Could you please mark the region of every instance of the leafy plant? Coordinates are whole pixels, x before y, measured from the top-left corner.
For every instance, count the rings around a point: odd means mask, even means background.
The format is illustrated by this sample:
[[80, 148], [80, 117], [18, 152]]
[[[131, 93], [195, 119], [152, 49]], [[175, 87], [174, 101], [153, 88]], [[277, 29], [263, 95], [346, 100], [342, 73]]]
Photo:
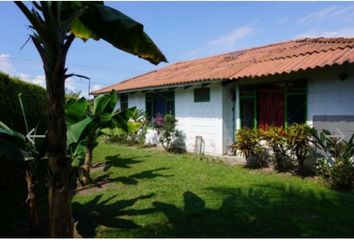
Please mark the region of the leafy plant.
[[135, 108], [120, 112], [115, 110], [117, 99], [116, 93], [113, 89], [109, 95], [102, 95], [95, 98], [94, 103], [93, 110], [90, 112], [89, 103], [84, 97], [77, 100], [69, 99], [66, 105], [66, 120], [68, 127], [67, 139], [69, 143], [67, 143], [69, 150], [74, 158], [73, 161], [75, 167], [81, 164], [83, 159], [82, 153], [85, 152], [84, 164], [83, 165], [84, 175], [82, 179], [83, 184], [88, 184], [90, 181], [90, 173], [92, 162], [94, 148], [98, 145], [98, 137], [104, 134], [102, 130], [106, 128], [119, 130], [128, 133], [131, 131], [136, 131], [140, 126], [140, 124], [130, 120], [132, 115], [136, 110]]
[[246, 163], [249, 167], [260, 168], [268, 166], [268, 155], [265, 148], [261, 143], [261, 136], [258, 129], [252, 129], [244, 128], [237, 131], [236, 136], [236, 143], [231, 146], [235, 154], [240, 151], [242, 155], [246, 158]]
[[38, 214], [37, 209], [36, 196], [34, 188], [35, 177], [38, 162], [44, 155], [44, 145], [45, 141], [40, 141], [36, 145], [29, 141], [23, 134], [16, 131], [10, 128], [2, 122], [0, 120], [0, 157], [2, 161], [12, 160], [16, 161], [20, 161], [24, 167], [25, 179], [27, 183], [27, 196], [26, 203], [28, 207], [29, 211], [28, 223], [30, 228], [31, 232], [36, 232], [39, 228]]
[[124, 129], [118, 128], [111, 129], [109, 128], [101, 130], [105, 133], [105, 140], [111, 143], [115, 142], [132, 145], [137, 144], [141, 146], [145, 144], [145, 138], [149, 122], [148, 121], [145, 111], [140, 109], [135, 108], [131, 110], [130, 118], [127, 124], [127, 131], [122, 130]]
[[173, 141], [177, 139], [182, 137], [182, 136], [181, 132], [176, 129], [176, 127], [177, 119], [171, 114], [167, 114], [162, 118], [161, 116], [157, 116], [155, 119], [155, 128], [156, 128], [159, 135], [159, 140], [164, 149], [168, 151], [172, 151], [174, 150], [179, 151], [179, 149], [177, 149], [181, 146], [174, 146]]
[[289, 153], [290, 147], [288, 143], [287, 137], [288, 137], [286, 132], [284, 128], [280, 127], [270, 127], [266, 130], [261, 130], [261, 134], [263, 138], [267, 141], [267, 143], [272, 150], [274, 155], [274, 168], [279, 171], [285, 171], [289, 170], [292, 166], [291, 157], [290, 159]]
[[354, 133], [349, 140], [350, 141], [343, 140], [333, 137], [331, 137], [331, 133], [327, 130], [322, 130], [319, 135], [317, 131], [313, 131], [314, 142], [319, 149], [321, 149], [319, 153], [320, 157], [317, 163], [317, 170], [318, 174], [322, 175], [330, 184], [334, 189], [343, 190], [348, 190], [354, 188]]
[[305, 169], [304, 166], [305, 160], [309, 158], [312, 150], [311, 143], [311, 139], [314, 129], [305, 124], [292, 124], [287, 130], [287, 141], [291, 152], [293, 156], [295, 156], [297, 161], [300, 174], [304, 174]]

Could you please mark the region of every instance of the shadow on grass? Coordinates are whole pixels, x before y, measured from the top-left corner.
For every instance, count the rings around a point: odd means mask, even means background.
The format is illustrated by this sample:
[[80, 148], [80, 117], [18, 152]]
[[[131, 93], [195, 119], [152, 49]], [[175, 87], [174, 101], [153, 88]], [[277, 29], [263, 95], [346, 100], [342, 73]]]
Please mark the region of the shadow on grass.
[[219, 209], [208, 208], [204, 200], [192, 192], [184, 192], [184, 208], [179, 208], [171, 204], [160, 202], [153, 202], [155, 209], [161, 212], [167, 217], [168, 222], [154, 225], [140, 231], [141, 237], [145, 237], [151, 235], [157, 237], [334, 237], [354, 237], [353, 225], [354, 219], [354, 195], [329, 192], [320, 194], [312, 191], [279, 185], [275, 186], [261, 185], [245, 189], [235, 188], [209, 188], [214, 194], [222, 196], [222, 203]]
[[122, 157], [118, 154], [112, 156], [108, 156], [104, 159], [106, 159], [105, 164], [103, 171], [107, 171], [112, 167], [127, 168], [131, 168], [131, 165], [137, 164], [143, 162], [142, 160], [137, 160], [133, 158], [127, 158]]
[[156, 209], [152, 208], [135, 210], [131, 209], [126, 210], [126, 208], [132, 207], [137, 201], [151, 198], [154, 194], [145, 195], [130, 199], [126, 200], [118, 200], [112, 201], [117, 196], [113, 196], [106, 199], [102, 199], [102, 195], [97, 196], [88, 202], [81, 204], [75, 201], [72, 205], [74, 215], [74, 219], [78, 222], [76, 226], [78, 233], [83, 237], [94, 237], [97, 226], [102, 226], [117, 229], [115, 230], [124, 229], [132, 229], [140, 227], [131, 220], [125, 219], [124, 220], [123, 216], [133, 216], [149, 214], [155, 213]]
[[167, 175], [159, 173], [159, 171], [167, 170], [171, 168], [161, 167], [163, 168], [159, 168], [148, 170], [133, 174], [129, 176], [119, 177], [110, 178], [111, 173], [107, 173], [100, 176], [95, 179], [96, 184], [103, 184], [111, 182], [122, 182], [123, 184], [130, 185], [134, 185], [138, 184], [139, 180], [147, 179], [151, 179], [159, 177], [171, 177], [175, 175]]

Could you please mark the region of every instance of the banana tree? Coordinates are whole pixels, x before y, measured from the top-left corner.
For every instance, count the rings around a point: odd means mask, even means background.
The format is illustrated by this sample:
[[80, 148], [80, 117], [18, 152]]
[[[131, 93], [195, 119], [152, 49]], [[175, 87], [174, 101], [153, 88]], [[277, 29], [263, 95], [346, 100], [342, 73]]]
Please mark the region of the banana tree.
[[103, 4], [103, 2], [62, 2], [58, 1], [48, 2], [32, 2], [31, 10], [23, 2], [17, 1], [15, 3], [30, 22], [30, 28], [32, 32], [30, 36], [42, 60], [46, 79], [46, 84], [49, 108], [48, 118], [48, 142], [49, 176], [48, 187], [50, 235], [54, 237], [73, 237], [73, 226], [71, 208], [71, 191], [69, 186], [70, 162], [67, 158], [66, 145], [65, 100], [65, 80], [75, 74], [67, 74], [66, 59], [69, 48], [76, 37], [86, 40], [91, 39], [97, 40], [102, 39], [110, 43], [115, 47], [156, 64], [167, 60], [163, 54], [143, 30], [143, 25], [137, 22], [120, 12]]
[[21, 161], [21, 165], [24, 165], [25, 179], [27, 183], [27, 194], [26, 205], [28, 206], [29, 212], [28, 222], [29, 228], [32, 233], [38, 232], [39, 228], [38, 214], [37, 211], [36, 196], [33, 185], [36, 169], [39, 159], [44, 156], [44, 143], [42, 140], [42, 144], [33, 144], [22, 134], [16, 131], [11, 129], [6, 125], [0, 121], [0, 156], [2, 161], [7, 161], [11, 160], [16, 161]]
[[[117, 95], [114, 90], [108, 95], [102, 95], [95, 98], [92, 112], [90, 111], [88, 101], [84, 98], [80, 98], [79, 100], [75, 101], [71, 99], [67, 101], [66, 108], [66, 121], [68, 128], [67, 136], [68, 142], [67, 144], [69, 149], [73, 156], [77, 157], [72, 164], [78, 165], [81, 159], [80, 154], [84, 149], [86, 152], [83, 167], [83, 173], [82, 182], [85, 186], [91, 182], [90, 176], [90, 172], [92, 164], [93, 152], [94, 148], [98, 145], [98, 138], [105, 133], [104, 129], [113, 129], [121, 132], [128, 133], [135, 131], [140, 128], [141, 124], [139, 122], [131, 121], [130, 120], [137, 108], [131, 108], [125, 111], [121, 111], [115, 110], [117, 99]], [[77, 134], [78, 131], [81, 134]]]

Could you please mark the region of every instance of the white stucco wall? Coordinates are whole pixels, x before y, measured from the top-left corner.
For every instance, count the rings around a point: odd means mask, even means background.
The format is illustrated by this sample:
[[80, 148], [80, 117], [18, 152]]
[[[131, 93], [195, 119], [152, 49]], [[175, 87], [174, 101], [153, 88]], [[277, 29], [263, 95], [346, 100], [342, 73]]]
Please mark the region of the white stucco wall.
[[223, 140], [222, 99], [223, 101], [222, 87], [219, 82], [208, 86], [210, 89], [210, 102], [194, 102], [194, 86], [187, 89], [179, 88], [175, 90], [175, 115], [178, 120], [178, 124], [177, 125], [179, 130], [183, 131], [186, 136], [185, 140], [187, 151], [194, 151], [196, 136], [202, 136], [205, 144], [204, 152], [207, 154], [220, 155], [224, 153]]
[[331, 116], [332, 115], [354, 115], [354, 73], [347, 71], [348, 77], [346, 80], [340, 80], [338, 76], [340, 72], [329, 71], [324, 74], [312, 76], [311, 75], [308, 81], [308, 101], [307, 118], [308, 124], [312, 124], [313, 118], [314, 116], [319, 115]]
[[[307, 119], [307, 123], [319, 129], [326, 129], [337, 135], [343, 134], [343, 137], [347, 140], [351, 137], [354, 132], [354, 71], [351, 69], [341, 69], [338, 71], [328, 71], [323, 74], [321, 74], [314, 76], [310, 76], [308, 83], [308, 100]], [[345, 72], [348, 76], [345, 80], [340, 79], [339, 76], [341, 72]], [[317, 119], [314, 119], [315, 115]]]
[[[214, 155], [220, 155], [226, 152], [226, 147], [222, 144], [226, 141], [230, 141], [223, 138], [223, 132], [230, 126], [232, 126], [232, 104], [224, 108], [222, 103], [224, 94], [228, 94], [227, 91], [223, 91], [223, 88], [220, 83], [217, 83], [206, 86], [210, 88], [210, 102], [194, 102], [194, 88], [201, 86], [199, 85], [185, 89], [183, 87], [175, 89], [175, 115], [178, 121], [177, 124], [177, 128], [185, 134], [185, 142], [187, 151], [193, 152], [195, 148], [195, 142], [196, 136], [202, 136], [204, 141], [204, 153]], [[145, 110], [145, 94], [141, 93], [137, 93], [128, 95], [128, 107], [135, 107]], [[227, 122], [223, 122], [223, 108], [231, 110], [225, 116], [228, 120]], [[148, 138], [155, 138], [150, 130]], [[148, 140], [147, 142], [151, 143], [152, 141]]]
[[135, 106], [136, 107], [139, 109], [141, 109], [145, 110], [145, 94], [143, 93], [135, 93], [133, 94], [129, 94], [128, 97], [128, 107], [130, 108]]

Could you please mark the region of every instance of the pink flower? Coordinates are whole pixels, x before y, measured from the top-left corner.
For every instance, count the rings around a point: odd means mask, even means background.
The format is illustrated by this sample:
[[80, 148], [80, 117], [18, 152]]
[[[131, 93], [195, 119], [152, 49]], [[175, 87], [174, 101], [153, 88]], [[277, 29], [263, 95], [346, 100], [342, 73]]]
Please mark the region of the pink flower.
[[155, 125], [159, 126], [158, 127], [163, 125], [164, 121], [164, 119], [162, 115], [160, 114], [156, 114], [156, 116], [154, 120]]

